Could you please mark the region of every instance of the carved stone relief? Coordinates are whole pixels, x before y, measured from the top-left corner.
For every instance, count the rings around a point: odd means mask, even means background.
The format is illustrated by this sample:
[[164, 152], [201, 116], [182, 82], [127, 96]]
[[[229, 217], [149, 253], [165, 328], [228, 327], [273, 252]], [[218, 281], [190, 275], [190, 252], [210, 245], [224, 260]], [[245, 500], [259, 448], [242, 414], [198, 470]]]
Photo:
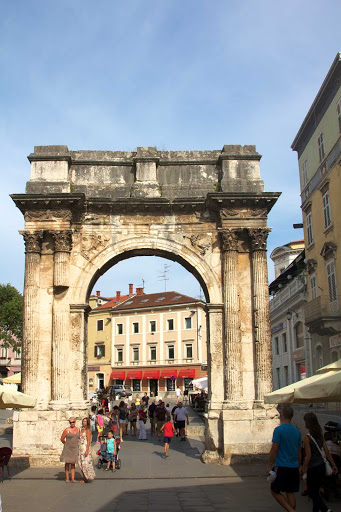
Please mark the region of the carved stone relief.
[[251, 249], [255, 251], [256, 250], [261, 250], [266, 251], [267, 247], [267, 239], [271, 229], [267, 228], [257, 228], [253, 229], [249, 228], [248, 231], [251, 241]]
[[245, 209], [223, 208], [220, 212], [221, 221], [222, 220], [231, 219], [229, 218], [238, 216], [240, 218], [252, 218], [256, 217], [261, 218], [266, 218], [267, 216], [267, 209], [265, 208]]
[[189, 236], [184, 235], [183, 238], [186, 239], [190, 240], [191, 245], [195, 248], [198, 249], [201, 255], [204, 256], [211, 246], [211, 241], [208, 236], [198, 234]]
[[68, 230], [58, 231], [51, 230], [50, 232], [54, 240], [55, 252], [70, 252], [72, 248], [72, 230]]
[[20, 231], [20, 234], [23, 236], [25, 245], [25, 252], [28, 253], [40, 253], [41, 249], [41, 245], [43, 237], [43, 231], [39, 231], [32, 233], [26, 232], [24, 231]]
[[25, 221], [71, 221], [72, 217], [72, 212], [69, 210], [51, 210], [39, 210], [27, 211], [25, 214]]
[[225, 229], [222, 231], [220, 231], [221, 238], [223, 251], [237, 251], [238, 249], [238, 243], [239, 239], [240, 229]]
[[106, 234], [88, 233], [90, 234], [83, 234], [82, 238], [81, 247], [81, 254], [85, 259], [89, 261], [94, 255], [108, 245], [108, 243], [110, 240], [110, 235]]

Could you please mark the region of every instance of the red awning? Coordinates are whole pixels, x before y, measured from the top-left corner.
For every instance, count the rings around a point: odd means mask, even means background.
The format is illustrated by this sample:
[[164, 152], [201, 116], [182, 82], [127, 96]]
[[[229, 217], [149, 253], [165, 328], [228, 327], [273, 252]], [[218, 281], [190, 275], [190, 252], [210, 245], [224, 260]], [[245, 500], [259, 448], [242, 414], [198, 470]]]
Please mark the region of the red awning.
[[125, 378], [125, 372], [123, 371], [112, 371], [110, 375], [110, 380], [124, 380]]
[[195, 370], [194, 368], [180, 369], [178, 376], [180, 378], [194, 378], [195, 376]]
[[160, 375], [160, 371], [158, 370], [150, 369], [145, 371], [143, 377], [146, 379], [159, 379]]
[[161, 378], [170, 378], [172, 377], [176, 378], [177, 376], [177, 370], [169, 369], [163, 369], [165, 370], [161, 370]]
[[126, 379], [132, 379], [141, 380], [142, 378], [142, 371], [127, 371]]

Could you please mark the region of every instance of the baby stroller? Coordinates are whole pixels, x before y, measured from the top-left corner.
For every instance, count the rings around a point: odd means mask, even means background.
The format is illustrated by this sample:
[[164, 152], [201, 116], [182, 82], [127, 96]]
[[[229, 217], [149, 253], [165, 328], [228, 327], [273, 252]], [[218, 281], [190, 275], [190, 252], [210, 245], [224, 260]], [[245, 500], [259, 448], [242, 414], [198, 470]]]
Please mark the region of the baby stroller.
[[[99, 454], [98, 464], [98, 468], [101, 469], [102, 465], [106, 465], [108, 461], [107, 460], [106, 458], [107, 454], [107, 447], [106, 443], [102, 442], [100, 446], [100, 448], [97, 453], [98, 456]], [[114, 457], [115, 469], [120, 469], [121, 467], [121, 460], [119, 457], [120, 443], [120, 439], [115, 439], [116, 443], [116, 456]], [[110, 469], [112, 469], [112, 462], [110, 465]]]

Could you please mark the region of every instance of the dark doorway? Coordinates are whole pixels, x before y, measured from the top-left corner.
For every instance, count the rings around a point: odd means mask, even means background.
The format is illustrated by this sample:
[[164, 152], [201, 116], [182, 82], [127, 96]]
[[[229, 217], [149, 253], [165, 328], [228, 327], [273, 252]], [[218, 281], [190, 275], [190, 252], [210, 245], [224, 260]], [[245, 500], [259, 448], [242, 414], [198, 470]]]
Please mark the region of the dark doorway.
[[150, 391], [150, 396], [153, 397], [157, 396], [158, 394], [158, 379], [150, 379], [149, 383]]

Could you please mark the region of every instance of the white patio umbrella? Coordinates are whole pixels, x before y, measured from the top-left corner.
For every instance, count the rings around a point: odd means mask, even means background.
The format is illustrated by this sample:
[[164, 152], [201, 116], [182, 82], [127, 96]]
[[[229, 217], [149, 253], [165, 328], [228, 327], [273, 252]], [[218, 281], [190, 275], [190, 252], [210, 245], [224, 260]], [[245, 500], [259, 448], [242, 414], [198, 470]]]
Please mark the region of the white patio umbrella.
[[200, 378], [192, 381], [193, 387], [201, 390], [208, 390], [208, 377], [206, 376], [201, 378]]
[[317, 373], [321, 373], [331, 371], [340, 371], [341, 369], [341, 359], [338, 360], [317, 370]]
[[36, 404], [37, 399], [30, 396], [20, 392], [12, 390], [12, 389], [5, 386], [0, 385], [0, 409], [11, 408], [33, 408]]

